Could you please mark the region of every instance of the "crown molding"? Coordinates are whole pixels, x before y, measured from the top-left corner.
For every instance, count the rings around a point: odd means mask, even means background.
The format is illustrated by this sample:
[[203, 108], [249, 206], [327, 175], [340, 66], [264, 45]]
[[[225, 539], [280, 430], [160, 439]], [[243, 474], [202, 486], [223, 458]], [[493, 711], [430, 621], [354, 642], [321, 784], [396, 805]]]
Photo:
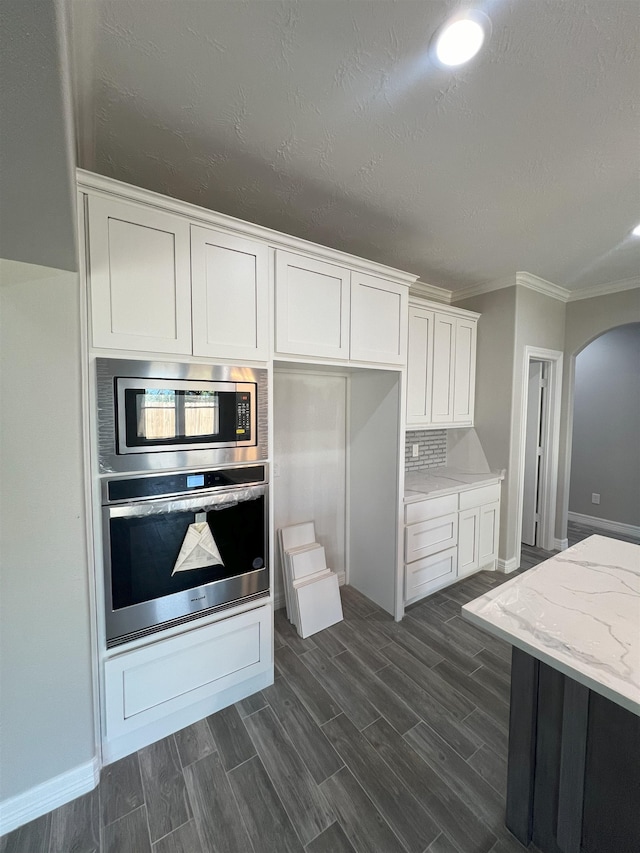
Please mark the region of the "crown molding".
[[630, 278], [598, 285], [571, 292], [568, 301], [572, 302], [584, 299], [592, 298], [640, 288], [640, 276]]
[[452, 302], [456, 303], [463, 300], [498, 290], [507, 288], [516, 285], [516, 280], [515, 275], [505, 277], [500, 279], [487, 281], [458, 290], [452, 292]]
[[533, 274], [523, 271], [518, 271], [515, 276], [516, 284], [541, 293], [565, 303], [569, 300], [571, 292], [565, 288], [543, 279]]
[[432, 300], [449, 304], [452, 302], [452, 291], [442, 288], [420, 281], [415, 281], [410, 287], [410, 296]]
[[262, 241], [277, 249], [303, 253], [331, 263], [342, 265], [410, 287], [414, 285], [418, 276], [392, 267], [265, 227], [164, 195], [78, 168], [76, 174], [79, 189], [90, 194], [117, 198], [138, 205], [154, 207], [186, 217], [193, 223], [211, 227], [220, 227], [244, 237], [249, 236]]

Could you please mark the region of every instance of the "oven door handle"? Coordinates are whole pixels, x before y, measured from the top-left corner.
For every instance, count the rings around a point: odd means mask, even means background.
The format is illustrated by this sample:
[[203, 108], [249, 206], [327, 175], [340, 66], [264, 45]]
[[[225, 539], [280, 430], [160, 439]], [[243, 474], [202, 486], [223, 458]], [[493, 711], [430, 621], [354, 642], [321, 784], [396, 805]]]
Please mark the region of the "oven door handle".
[[209, 510], [220, 510], [231, 507], [246, 501], [254, 500], [266, 494], [267, 485], [255, 485], [249, 487], [226, 490], [213, 491], [208, 493], [183, 497], [166, 498], [132, 502], [125, 504], [108, 506], [104, 507], [109, 518], [129, 518], [168, 514], [182, 511], [205, 512]]

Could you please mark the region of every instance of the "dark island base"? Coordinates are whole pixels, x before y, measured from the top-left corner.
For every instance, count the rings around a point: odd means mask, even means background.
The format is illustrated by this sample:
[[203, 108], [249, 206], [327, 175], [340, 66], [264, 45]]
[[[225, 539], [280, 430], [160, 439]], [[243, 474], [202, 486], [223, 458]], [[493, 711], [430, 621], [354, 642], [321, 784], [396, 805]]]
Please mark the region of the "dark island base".
[[640, 853], [640, 718], [526, 653], [513, 647], [512, 658], [510, 727], [506, 820], [507, 828], [526, 846], [532, 841], [543, 853]]

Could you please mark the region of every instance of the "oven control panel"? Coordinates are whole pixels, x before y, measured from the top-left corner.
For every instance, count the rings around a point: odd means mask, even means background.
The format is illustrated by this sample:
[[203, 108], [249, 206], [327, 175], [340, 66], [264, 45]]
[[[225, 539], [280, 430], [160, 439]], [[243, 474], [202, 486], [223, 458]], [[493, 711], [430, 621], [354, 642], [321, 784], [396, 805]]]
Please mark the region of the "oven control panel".
[[237, 486], [262, 483], [266, 482], [266, 465], [207, 470], [127, 478], [119, 478], [106, 481], [106, 494], [104, 503], [110, 503], [185, 494], [219, 488], [231, 488]]

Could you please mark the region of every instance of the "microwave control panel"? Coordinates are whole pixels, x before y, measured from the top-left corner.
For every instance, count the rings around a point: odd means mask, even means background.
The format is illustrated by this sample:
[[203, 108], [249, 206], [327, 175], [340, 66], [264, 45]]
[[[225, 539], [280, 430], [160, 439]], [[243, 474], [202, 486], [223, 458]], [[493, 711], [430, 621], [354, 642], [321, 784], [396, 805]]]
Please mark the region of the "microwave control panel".
[[242, 440], [247, 440], [251, 438], [251, 397], [249, 392], [238, 392], [236, 395], [236, 435], [242, 438]]

